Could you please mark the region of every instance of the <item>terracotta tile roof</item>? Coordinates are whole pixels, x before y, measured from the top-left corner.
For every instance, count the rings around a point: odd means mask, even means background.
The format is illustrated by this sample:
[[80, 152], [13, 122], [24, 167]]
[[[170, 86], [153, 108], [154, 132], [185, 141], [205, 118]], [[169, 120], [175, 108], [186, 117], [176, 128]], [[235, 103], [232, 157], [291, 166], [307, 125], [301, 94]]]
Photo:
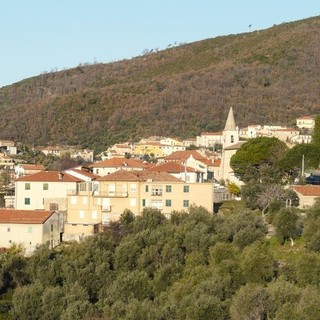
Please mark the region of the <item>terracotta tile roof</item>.
[[134, 171], [120, 170], [117, 171], [112, 173], [108, 175], [101, 177], [96, 180], [100, 181], [138, 181], [140, 180], [137, 176]]
[[320, 186], [318, 185], [297, 185], [292, 187], [295, 191], [303, 195], [304, 196], [311, 196], [316, 197], [320, 196]]
[[103, 161], [91, 164], [89, 167], [93, 168], [97, 168], [116, 167], [124, 167], [139, 168], [143, 168], [146, 166], [140, 161], [138, 161], [133, 159], [117, 158], [116, 157], [114, 158], [108, 159]]
[[152, 179], [152, 181], [165, 181], [176, 182], [180, 182], [183, 181], [179, 179], [174, 177], [168, 173], [166, 172], [160, 172], [147, 170], [137, 171], [133, 171], [119, 170], [96, 180], [101, 181], [147, 181], [148, 179]]
[[20, 164], [20, 167], [24, 169], [25, 170], [39, 170], [44, 171], [45, 169], [43, 165], [33, 164]]
[[83, 180], [72, 176], [72, 175], [63, 172], [55, 171], [42, 171], [37, 173], [30, 175], [18, 178], [16, 181], [41, 182], [41, 181], [46, 182], [82, 182]]
[[136, 171], [137, 176], [141, 179], [145, 181], [149, 180], [150, 178], [152, 181], [165, 182], [182, 182], [182, 180], [177, 178], [166, 172], [160, 172], [148, 170], [146, 171]]
[[303, 116], [296, 119], [304, 119], [313, 120], [313, 117], [309, 116]]
[[153, 167], [148, 169], [148, 171], [149, 171], [168, 172], [169, 173], [179, 173], [187, 171], [188, 172], [196, 172], [196, 170], [190, 167], [186, 167], [176, 162], [167, 162]]
[[206, 158], [200, 154], [200, 153], [195, 150], [186, 150], [184, 151], [178, 151], [174, 152], [168, 156], [163, 159], [166, 161], [173, 161], [184, 160], [190, 157], [191, 155], [194, 159], [199, 160], [205, 160]]
[[200, 160], [200, 162], [201, 162], [207, 166], [213, 166], [213, 160], [211, 159], [207, 159], [203, 160]]
[[25, 210], [5, 209], [0, 209], [0, 223], [24, 224], [43, 224], [54, 212], [55, 211], [33, 210]]
[[213, 164], [214, 167], [220, 167], [221, 163], [221, 159], [216, 159]]

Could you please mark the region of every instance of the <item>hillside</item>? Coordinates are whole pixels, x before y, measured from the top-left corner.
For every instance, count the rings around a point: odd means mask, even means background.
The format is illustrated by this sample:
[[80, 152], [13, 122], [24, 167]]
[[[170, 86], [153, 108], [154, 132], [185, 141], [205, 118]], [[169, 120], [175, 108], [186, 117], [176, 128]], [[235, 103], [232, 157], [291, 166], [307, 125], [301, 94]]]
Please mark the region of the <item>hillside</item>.
[[33, 144], [63, 143], [99, 149], [112, 143], [152, 135], [169, 135], [183, 138], [198, 135], [201, 131], [219, 130], [223, 127], [229, 107], [234, 107], [236, 121], [240, 127], [255, 123], [273, 123], [294, 124], [296, 116], [319, 113], [320, 79], [320, 16], [299, 21], [281, 24], [265, 30], [204, 40], [113, 63], [82, 66], [67, 70], [39, 75], [0, 89], [0, 104], [1, 112], [0, 135], [1, 139], [10, 139]]

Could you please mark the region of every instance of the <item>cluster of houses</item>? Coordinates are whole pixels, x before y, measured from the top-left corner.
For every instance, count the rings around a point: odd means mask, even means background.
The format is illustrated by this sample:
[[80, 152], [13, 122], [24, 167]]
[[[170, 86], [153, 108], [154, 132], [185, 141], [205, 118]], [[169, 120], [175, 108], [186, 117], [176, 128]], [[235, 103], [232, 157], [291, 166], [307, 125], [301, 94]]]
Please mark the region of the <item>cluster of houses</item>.
[[[64, 241], [79, 240], [85, 237], [99, 232], [112, 221], [116, 221], [126, 209], [138, 216], [146, 207], [156, 208], [169, 218], [173, 211], [187, 210], [192, 205], [201, 206], [214, 213], [214, 202], [220, 202], [230, 196], [226, 188], [221, 188], [217, 181], [231, 181], [241, 186], [241, 182], [230, 167], [230, 159], [245, 141], [240, 141], [241, 132], [236, 125], [232, 108], [230, 108], [223, 132], [210, 135], [206, 133], [194, 141], [182, 142], [170, 138], [150, 139], [144, 140], [134, 146], [128, 144], [117, 144], [101, 155], [101, 161], [93, 162], [90, 157], [89, 165], [72, 168], [62, 171], [47, 171], [40, 165], [22, 164], [16, 165], [15, 193], [5, 197], [6, 208], [0, 210], [0, 247], [7, 248], [16, 243], [22, 244], [27, 254], [31, 254], [39, 244], [46, 244], [53, 248]], [[210, 148], [220, 143], [222, 150], [219, 154], [212, 150], [185, 150], [188, 143]], [[313, 187], [319, 191], [297, 190], [303, 196], [309, 192], [312, 199], [320, 195], [320, 189]], [[157, 163], [146, 162], [140, 156], [146, 154], [158, 159]], [[127, 155], [137, 155], [136, 159]]]

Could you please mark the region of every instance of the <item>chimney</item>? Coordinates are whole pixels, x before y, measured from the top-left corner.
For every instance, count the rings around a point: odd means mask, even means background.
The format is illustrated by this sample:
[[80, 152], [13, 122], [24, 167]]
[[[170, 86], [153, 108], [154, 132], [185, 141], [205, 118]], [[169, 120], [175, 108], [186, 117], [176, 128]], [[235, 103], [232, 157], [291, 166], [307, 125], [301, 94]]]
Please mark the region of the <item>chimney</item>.
[[64, 173], [60, 172], [58, 174], [58, 179], [61, 180], [63, 179], [63, 174]]

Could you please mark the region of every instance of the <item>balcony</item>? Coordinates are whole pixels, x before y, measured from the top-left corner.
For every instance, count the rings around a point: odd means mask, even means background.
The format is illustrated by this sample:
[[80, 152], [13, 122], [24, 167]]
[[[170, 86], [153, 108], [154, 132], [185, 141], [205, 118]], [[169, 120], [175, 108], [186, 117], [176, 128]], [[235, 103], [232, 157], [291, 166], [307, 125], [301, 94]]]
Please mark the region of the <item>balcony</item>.
[[120, 191], [94, 191], [93, 194], [94, 197], [109, 198], [127, 198], [128, 196], [128, 192]]
[[151, 192], [151, 196], [162, 196], [163, 194], [162, 189], [152, 189]]

